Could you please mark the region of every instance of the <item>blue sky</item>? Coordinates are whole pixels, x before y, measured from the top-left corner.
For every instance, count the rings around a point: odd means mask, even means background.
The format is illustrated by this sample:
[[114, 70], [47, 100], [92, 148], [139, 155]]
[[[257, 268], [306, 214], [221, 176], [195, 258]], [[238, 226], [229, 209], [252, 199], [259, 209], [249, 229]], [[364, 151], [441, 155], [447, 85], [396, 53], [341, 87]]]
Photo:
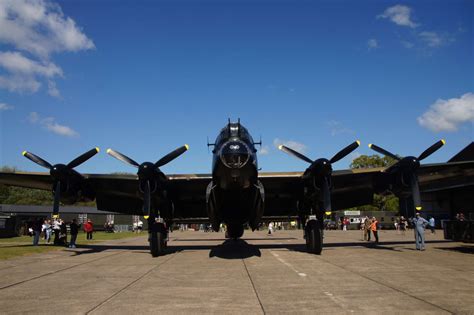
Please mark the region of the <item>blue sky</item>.
[[257, 140], [261, 135], [264, 146], [259, 161], [263, 171], [301, 171], [308, 165], [277, 150], [275, 144], [284, 143], [302, 151], [311, 158], [329, 157], [358, 138], [363, 143], [355, 153], [336, 164], [335, 169], [346, 169], [357, 154], [373, 154], [366, 144], [374, 143], [402, 156], [417, 155], [442, 137], [448, 144], [425, 161], [444, 162], [474, 139], [474, 3], [469, 1], [190, 1], [79, 1], [1, 0], [0, 5], [0, 165], [15, 166], [26, 171], [44, 171], [20, 154], [26, 149], [53, 163], [65, 162], [98, 145], [102, 152], [77, 169], [86, 173], [134, 172], [132, 168], [104, 154], [109, 146], [139, 161], [155, 161], [168, 152], [186, 143], [190, 145], [189, 151], [162, 169], [169, 173], [208, 173], [212, 157], [206, 147], [206, 136], [212, 141], [230, 117], [233, 121], [239, 118]]

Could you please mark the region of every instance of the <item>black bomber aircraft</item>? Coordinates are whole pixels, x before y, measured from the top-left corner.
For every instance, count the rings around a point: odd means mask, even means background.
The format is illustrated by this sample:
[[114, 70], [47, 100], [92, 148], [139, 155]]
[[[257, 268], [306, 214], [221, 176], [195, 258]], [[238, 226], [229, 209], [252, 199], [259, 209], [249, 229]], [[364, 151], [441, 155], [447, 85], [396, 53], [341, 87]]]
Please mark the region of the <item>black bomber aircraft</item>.
[[49, 174], [22, 172], [12, 173], [0, 172], [0, 184], [47, 190], [52, 190], [54, 197], [53, 216], [58, 215], [60, 202], [71, 204], [80, 201], [95, 200], [99, 210], [128, 214], [143, 215], [148, 219], [150, 251], [154, 257], [164, 253], [169, 227], [174, 223], [185, 222], [209, 222], [217, 232], [221, 223], [227, 224], [227, 238], [236, 239], [242, 237], [245, 224], [255, 231], [265, 219], [297, 216], [304, 225], [305, 236], [308, 252], [321, 254], [323, 243], [323, 220], [325, 212], [372, 203], [374, 193], [392, 192], [401, 197], [411, 197], [417, 210], [421, 210], [420, 190], [440, 190], [452, 188], [459, 184], [474, 184], [474, 161], [420, 165], [421, 161], [442, 147], [445, 142], [441, 140], [432, 145], [418, 156], [400, 157], [376, 145], [368, 145], [375, 151], [393, 158], [398, 162], [387, 168], [358, 169], [333, 171], [333, 165], [356, 149], [360, 144], [359, 140], [351, 143], [329, 159], [321, 158], [314, 160], [282, 144], [279, 149], [308, 163], [309, 167], [303, 172], [283, 172], [259, 173], [256, 145], [262, 145], [255, 142], [249, 132], [239, 121], [234, 124], [230, 121], [219, 133], [214, 143], [207, 145], [213, 147], [212, 174], [200, 174], [165, 175], [159, 168], [175, 159], [189, 149], [187, 145], [178, 148], [154, 162], [139, 163], [117, 151], [108, 148], [107, 153], [113, 157], [138, 169], [136, 175], [79, 174], [74, 168], [85, 162], [99, 152], [98, 148], [92, 149], [67, 164], [53, 165], [32, 153], [24, 151], [23, 156], [49, 170]]

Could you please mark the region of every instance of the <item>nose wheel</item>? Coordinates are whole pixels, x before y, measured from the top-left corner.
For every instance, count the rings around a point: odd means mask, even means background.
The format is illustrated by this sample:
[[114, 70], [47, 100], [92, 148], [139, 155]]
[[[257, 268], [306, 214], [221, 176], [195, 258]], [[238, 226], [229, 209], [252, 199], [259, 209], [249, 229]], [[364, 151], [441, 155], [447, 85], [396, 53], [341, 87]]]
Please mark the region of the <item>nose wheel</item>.
[[305, 228], [306, 244], [308, 252], [315, 254], [320, 255], [322, 251], [323, 241], [323, 231], [322, 224], [317, 220], [309, 220], [306, 225]]
[[156, 219], [150, 216], [148, 224], [149, 230], [149, 240], [150, 252], [153, 257], [157, 257], [164, 254], [167, 246], [167, 240], [168, 232], [166, 226], [163, 222], [156, 222]]

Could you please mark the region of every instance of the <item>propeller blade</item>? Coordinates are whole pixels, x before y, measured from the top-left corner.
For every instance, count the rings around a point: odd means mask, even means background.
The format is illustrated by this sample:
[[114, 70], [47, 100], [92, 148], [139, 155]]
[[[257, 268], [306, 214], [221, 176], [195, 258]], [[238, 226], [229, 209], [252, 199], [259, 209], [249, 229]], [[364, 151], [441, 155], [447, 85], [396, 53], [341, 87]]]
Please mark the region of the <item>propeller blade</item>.
[[57, 217], [59, 212], [60, 193], [61, 191], [61, 182], [59, 181], [57, 181], [55, 188], [54, 196], [53, 209], [53, 217]]
[[332, 211], [330, 191], [329, 187], [328, 178], [325, 177], [323, 181], [322, 189], [323, 197], [323, 207], [325, 212], [330, 212]]
[[419, 162], [420, 161], [426, 158], [435, 152], [443, 146], [446, 142], [443, 138], [442, 140], [441, 140], [437, 142], [427, 149], [422, 153], [420, 155], [418, 158]]
[[127, 164], [134, 166], [138, 168], [139, 166], [139, 164], [135, 161], [128, 157], [120, 153], [109, 148], [106, 152], [113, 157]]
[[345, 157], [356, 149], [356, 148], [360, 146], [360, 142], [361, 141], [357, 140], [340, 151], [336, 154], [330, 159], [330, 163], [334, 163], [340, 160]]
[[92, 157], [99, 152], [99, 148], [97, 147], [93, 149], [92, 149], [81, 155], [75, 159], [70, 162], [69, 163], [67, 166], [69, 168], [74, 168], [78, 166], [86, 161]]
[[51, 169], [53, 166], [49, 163], [38, 156], [32, 153], [25, 151], [23, 151], [22, 154], [24, 156], [35, 163], [46, 168]]
[[186, 143], [185, 145], [180, 147], [164, 156], [159, 160], [155, 163], [155, 167], [158, 168], [164, 165], [165, 165], [178, 157], [189, 149], [189, 147]]
[[150, 207], [151, 199], [150, 187], [150, 183], [147, 179], [144, 191], [144, 200], [143, 211], [145, 216], [150, 216]]
[[290, 148], [283, 145], [281, 145], [277, 147], [282, 151], [290, 155], [292, 155], [298, 158], [311, 164], [313, 163], [313, 161], [304, 155]]
[[412, 173], [410, 183], [414, 205], [416, 211], [420, 211], [422, 209], [420, 193], [417, 175]]
[[377, 152], [390, 157], [398, 161], [402, 160], [399, 157], [384, 149], [374, 144], [369, 144], [368, 147]]

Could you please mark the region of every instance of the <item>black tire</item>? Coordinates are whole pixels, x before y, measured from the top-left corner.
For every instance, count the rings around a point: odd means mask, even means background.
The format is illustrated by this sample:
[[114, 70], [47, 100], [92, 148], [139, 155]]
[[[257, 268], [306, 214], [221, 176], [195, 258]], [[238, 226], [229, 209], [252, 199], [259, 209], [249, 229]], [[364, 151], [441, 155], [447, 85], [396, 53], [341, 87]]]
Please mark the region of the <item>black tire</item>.
[[228, 225], [227, 227], [226, 236], [227, 238], [236, 239], [242, 237], [243, 233], [244, 233], [244, 229], [243, 225]]
[[308, 252], [315, 254], [320, 255], [322, 251], [323, 241], [323, 232], [321, 228], [318, 224], [314, 224], [309, 226], [306, 232], [306, 240], [307, 248]]
[[163, 254], [166, 247], [166, 241], [164, 233], [157, 232], [153, 232], [151, 233], [150, 234], [150, 250], [151, 254], [153, 257], [157, 257]]

